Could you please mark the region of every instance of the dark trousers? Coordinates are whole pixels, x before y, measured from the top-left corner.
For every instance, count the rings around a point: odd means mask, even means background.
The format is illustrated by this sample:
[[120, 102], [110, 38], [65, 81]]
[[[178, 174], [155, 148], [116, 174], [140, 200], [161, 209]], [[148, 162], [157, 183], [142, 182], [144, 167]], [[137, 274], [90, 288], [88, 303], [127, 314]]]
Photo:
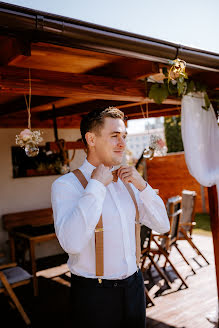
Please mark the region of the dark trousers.
[[103, 280], [100, 284], [97, 279], [84, 278], [73, 275], [71, 277], [71, 295], [72, 317], [76, 327], [81, 328], [146, 328], [145, 318], [146, 320], [146, 306], [143, 277], [140, 270], [131, 276], [122, 280]]

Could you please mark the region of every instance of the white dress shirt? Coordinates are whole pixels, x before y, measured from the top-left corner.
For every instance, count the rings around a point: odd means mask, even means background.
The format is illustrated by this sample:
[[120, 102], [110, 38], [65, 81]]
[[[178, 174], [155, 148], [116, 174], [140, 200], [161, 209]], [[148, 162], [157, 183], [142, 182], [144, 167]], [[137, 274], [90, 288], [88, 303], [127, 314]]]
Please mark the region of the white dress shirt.
[[[68, 266], [72, 273], [81, 276], [92, 278], [96, 278], [95, 251], [95, 228], [102, 214], [104, 233], [104, 279], [123, 279], [133, 274], [137, 269], [136, 262], [135, 223], [135, 206], [126, 188], [120, 178], [117, 183], [113, 182], [105, 187], [101, 182], [90, 178], [95, 167], [85, 160], [82, 166], [79, 168], [89, 183], [85, 190], [80, 182], [72, 172], [64, 175], [53, 182], [52, 189], [52, 204], [55, 228], [56, 234], [61, 246], [69, 255]], [[138, 205], [141, 223], [154, 230], [161, 233], [169, 231], [169, 221], [163, 201], [149, 185], [141, 192], [139, 191], [131, 184], [133, 190], [135, 194]]]

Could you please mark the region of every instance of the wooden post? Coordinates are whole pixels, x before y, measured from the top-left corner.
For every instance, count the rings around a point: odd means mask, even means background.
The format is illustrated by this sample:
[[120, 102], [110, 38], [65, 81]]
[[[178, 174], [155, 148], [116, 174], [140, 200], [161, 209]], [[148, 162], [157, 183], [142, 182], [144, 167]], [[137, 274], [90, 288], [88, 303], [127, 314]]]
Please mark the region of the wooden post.
[[211, 228], [213, 237], [213, 241], [215, 258], [215, 266], [217, 283], [218, 299], [219, 297], [219, 224], [218, 205], [218, 197], [217, 192], [216, 185], [215, 185], [211, 187], [208, 187], [208, 191], [209, 207], [210, 212]]

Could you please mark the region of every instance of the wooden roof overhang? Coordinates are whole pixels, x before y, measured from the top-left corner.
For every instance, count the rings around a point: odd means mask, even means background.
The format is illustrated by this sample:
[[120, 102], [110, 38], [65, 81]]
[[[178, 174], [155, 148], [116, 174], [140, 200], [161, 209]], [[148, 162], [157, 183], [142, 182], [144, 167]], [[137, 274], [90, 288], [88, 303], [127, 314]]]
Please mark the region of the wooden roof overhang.
[[110, 106], [117, 106], [123, 110], [128, 119], [143, 118], [140, 106], [149, 103], [149, 117], [176, 115], [180, 114], [180, 99], [174, 98], [168, 98], [161, 105], [156, 104], [146, 96], [144, 79], [151, 75], [155, 77], [159, 74], [162, 67], [167, 65], [169, 59], [173, 59], [177, 56], [187, 61], [187, 73], [194, 78], [206, 82], [213, 95], [219, 88], [219, 55], [181, 46], [167, 42], [74, 20], [68, 18], [32, 10], [0, 2], [0, 127], [26, 127], [27, 114], [24, 96], [29, 94], [29, 68], [31, 73], [31, 110], [33, 127], [52, 127], [54, 111], [52, 109], [54, 105], [58, 127], [78, 128], [81, 116], [85, 113], [95, 108], [104, 108]]

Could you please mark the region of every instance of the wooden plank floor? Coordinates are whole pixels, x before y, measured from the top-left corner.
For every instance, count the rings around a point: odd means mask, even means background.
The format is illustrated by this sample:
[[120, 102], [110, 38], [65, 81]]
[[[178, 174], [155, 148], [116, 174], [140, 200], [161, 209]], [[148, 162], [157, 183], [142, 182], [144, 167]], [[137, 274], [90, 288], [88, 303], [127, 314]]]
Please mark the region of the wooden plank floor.
[[[176, 251], [173, 249], [171, 256], [172, 260], [189, 285], [188, 289], [178, 290], [181, 283], [170, 270], [168, 272], [173, 281], [171, 289], [167, 290], [161, 279], [157, 276], [155, 271], [151, 271], [156, 284], [152, 283], [148, 284], [149, 293], [153, 298], [155, 306], [147, 306], [147, 328], [212, 328], [216, 326], [212, 324], [206, 318], [211, 311], [216, 311], [217, 305], [216, 279], [215, 275], [212, 240], [210, 237], [194, 235], [194, 241], [210, 262], [210, 265], [206, 265], [195, 253], [189, 244], [184, 241], [180, 242], [180, 248], [193, 265], [197, 272], [195, 276]], [[32, 324], [31, 328], [42, 328], [46, 327], [57, 328], [67, 328], [76, 326], [72, 322], [71, 310], [69, 306], [69, 297], [70, 285], [67, 269], [66, 264], [60, 264], [60, 261], [47, 263], [47, 267], [51, 267], [52, 263], [54, 264], [52, 268], [42, 270], [38, 272], [39, 290], [39, 297], [33, 297], [33, 291], [31, 285], [18, 287], [16, 292], [20, 300], [31, 320]], [[1, 316], [0, 327], [14, 326], [23, 328], [25, 326], [18, 313], [9, 306], [4, 295], [0, 295], [0, 302]], [[201, 267], [191, 258], [195, 257], [203, 267]], [[145, 284], [149, 281], [147, 275], [145, 275]]]
[[[149, 294], [155, 298], [153, 298], [155, 306], [148, 308], [147, 307], [148, 327], [165, 328], [171, 327], [178, 328], [211, 328], [216, 326], [207, 320], [207, 318], [212, 311], [216, 313], [217, 305], [217, 297], [216, 282], [212, 238], [198, 235], [194, 235], [193, 240], [194, 242], [210, 263], [210, 265], [206, 265], [206, 262], [199, 256], [197, 256], [192, 247], [185, 241], [179, 241], [178, 243], [183, 253], [192, 265], [196, 272], [194, 275], [177, 251], [173, 247], [171, 255], [172, 262], [175, 264], [178, 270], [186, 280], [186, 281], [190, 288], [179, 290], [177, 289], [181, 284], [180, 279], [175, 279], [170, 290], [164, 290], [162, 296], [154, 297], [159, 290], [159, 286], [155, 285], [150, 289]], [[194, 257], [198, 262], [194, 261], [193, 258]], [[197, 264], [199, 263], [203, 266], [201, 267]]]

